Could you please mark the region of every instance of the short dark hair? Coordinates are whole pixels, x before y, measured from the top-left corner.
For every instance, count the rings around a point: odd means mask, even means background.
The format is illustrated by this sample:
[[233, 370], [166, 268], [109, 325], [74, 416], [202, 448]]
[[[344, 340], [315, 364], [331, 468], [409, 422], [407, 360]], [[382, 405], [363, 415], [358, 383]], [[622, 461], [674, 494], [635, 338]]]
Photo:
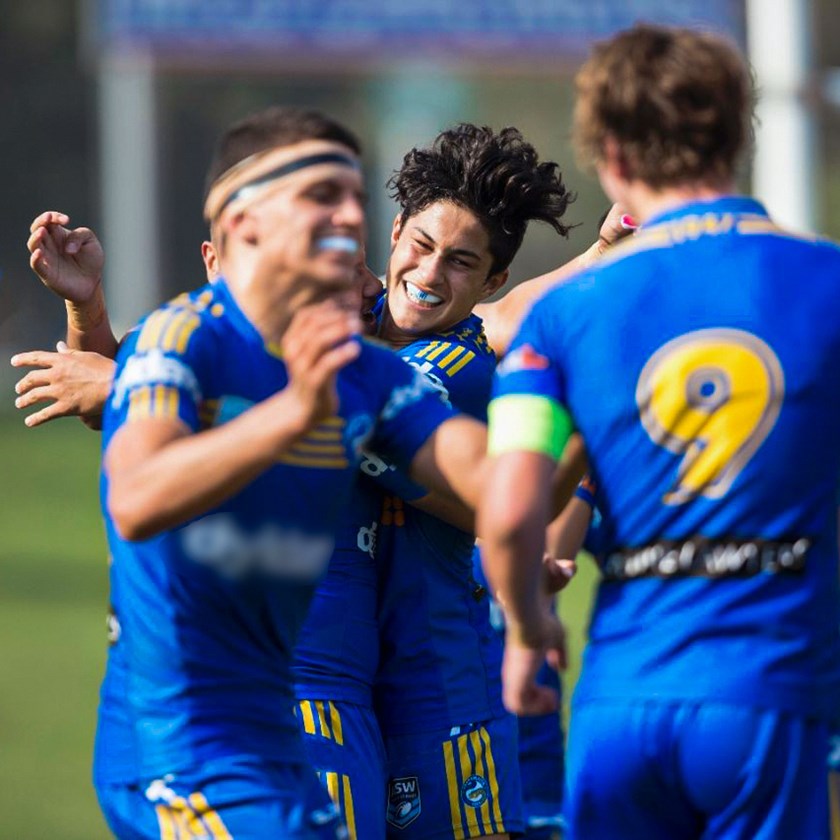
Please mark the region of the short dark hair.
[[205, 199], [215, 181], [233, 166], [252, 155], [276, 147], [286, 146], [312, 139], [333, 141], [345, 146], [357, 155], [361, 155], [361, 144], [351, 131], [333, 119], [317, 111], [293, 107], [273, 106], [250, 115], [230, 126], [217, 142], [205, 182]]
[[632, 176], [655, 188], [689, 182], [730, 179], [735, 173], [738, 159], [751, 139], [754, 96], [751, 74], [736, 47], [720, 36], [696, 30], [641, 24], [597, 45], [576, 77], [577, 94], [574, 123], [574, 139], [580, 158], [587, 163], [603, 162], [606, 138], [613, 138], [626, 159]]
[[574, 196], [565, 188], [557, 163], [539, 161], [537, 153], [516, 128], [508, 127], [494, 134], [491, 128], [462, 123], [439, 134], [429, 148], [414, 148], [405, 155], [402, 166], [387, 183], [393, 197], [400, 203], [403, 224], [413, 215], [440, 201], [450, 201], [474, 213], [488, 234], [492, 259], [491, 276], [506, 269], [521, 246], [528, 222], [533, 219], [549, 223], [560, 235], [567, 236], [569, 228], [559, 221]]

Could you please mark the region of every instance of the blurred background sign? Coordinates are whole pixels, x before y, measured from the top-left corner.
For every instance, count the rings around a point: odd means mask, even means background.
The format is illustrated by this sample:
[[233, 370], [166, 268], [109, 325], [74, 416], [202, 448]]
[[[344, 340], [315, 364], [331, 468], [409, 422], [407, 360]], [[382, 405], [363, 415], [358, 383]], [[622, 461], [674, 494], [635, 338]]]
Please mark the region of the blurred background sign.
[[435, 55], [459, 61], [471, 58], [528, 61], [556, 60], [585, 53], [591, 41], [643, 20], [684, 25], [707, 25], [739, 35], [743, 30], [743, 3], [736, 0], [684, 0], [668, 3], [655, 0], [589, 0], [425, 0], [419, 3], [397, 3], [387, 0], [190, 0], [98, 0], [97, 42], [122, 49], [129, 45], [151, 49], [159, 56], [180, 63], [192, 59], [206, 65], [211, 44], [219, 50], [214, 59], [258, 56], [283, 65], [316, 59], [336, 63]]

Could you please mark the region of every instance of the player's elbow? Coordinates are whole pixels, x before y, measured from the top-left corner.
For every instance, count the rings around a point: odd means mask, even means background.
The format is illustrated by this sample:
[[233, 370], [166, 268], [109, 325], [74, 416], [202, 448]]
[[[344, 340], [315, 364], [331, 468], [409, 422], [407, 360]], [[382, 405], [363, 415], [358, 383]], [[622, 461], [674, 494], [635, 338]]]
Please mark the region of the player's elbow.
[[135, 493], [118, 485], [110, 487], [107, 501], [108, 511], [117, 534], [123, 539], [130, 542], [137, 542], [146, 540], [154, 536], [162, 530], [158, 525], [149, 505]]

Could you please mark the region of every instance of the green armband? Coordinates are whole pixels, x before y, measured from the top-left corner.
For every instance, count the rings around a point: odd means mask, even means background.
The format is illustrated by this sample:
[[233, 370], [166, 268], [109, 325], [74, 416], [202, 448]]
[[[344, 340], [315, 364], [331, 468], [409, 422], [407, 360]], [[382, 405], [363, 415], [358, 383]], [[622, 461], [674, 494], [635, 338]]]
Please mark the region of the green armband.
[[488, 450], [490, 455], [498, 455], [506, 452], [517, 451], [538, 452], [558, 461], [573, 430], [573, 425], [570, 414], [556, 401], [546, 397], [535, 395], [510, 395], [493, 399], [488, 408], [489, 436]]

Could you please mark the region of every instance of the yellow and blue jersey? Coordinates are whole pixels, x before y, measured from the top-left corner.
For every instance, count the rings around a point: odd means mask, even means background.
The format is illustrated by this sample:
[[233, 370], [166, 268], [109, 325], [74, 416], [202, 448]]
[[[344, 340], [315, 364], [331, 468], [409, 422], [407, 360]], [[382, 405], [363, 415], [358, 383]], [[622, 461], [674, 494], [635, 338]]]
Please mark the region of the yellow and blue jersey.
[[[103, 508], [112, 561], [110, 572], [115, 619], [112, 645], [101, 698], [95, 777], [108, 783], [153, 778], [223, 757], [249, 756], [291, 762], [302, 759], [299, 731], [292, 710], [291, 652], [313, 591], [332, 554], [335, 531], [352, 492], [363, 447], [406, 467], [431, 432], [452, 413], [423, 378], [386, 350], [363, 341], [361, 355], [338, 374], [339, 414], [322, 422], [278, 458], [278, 462], [232, 498], [182, 526], [143, 542], [129, 543], [118, 536], [107, 509], [108, 475], [102, 477]], [[288, 381], [285, 363], [247, 320], [223, 280], [152, 312], [121, 350], [104, 420], [104, 448], [119, 427], [143, 418], [177, 418], [196, 433], [234, 417], [283, 388]]]
[[[380, 640], [380, 666], [375, 689], [376, 711], [385, 735], [402, 735], [486, 720], [505, 714], [501, 701], [500, 678], [501, 645], [490, 623], [488, 594], [472, 577], [473, 536], [403, 502], [425, 492], [400, 479], [398, 472], [386, 471], [378, 479], [390, 492], [384, 503], [376, 555], [381, 568], [379, 608]], [[401, 357], [425, 376], [456, 409], [485, 421], [496, 358], [486, 341], [480, 318], [471, 316], [444, 333], [423, 337], [397, 352]]]
[[576, 701], [621, 699], [721, 700], [813, 715], [835, 714], [840, 696], [838, 617], [836, 485], [840, 459], [840, 249], [829, 242], [800, 238], [776, 227], [759, 203], [745, 197], [687, 204], [655, 218], [603, 262], [545, 296], [534, 306], [498, 373], [494, 396], [538, 395], [567, 410], [586, 441], [600, 514], [599, 557], [604, 576], [598, 591]]

